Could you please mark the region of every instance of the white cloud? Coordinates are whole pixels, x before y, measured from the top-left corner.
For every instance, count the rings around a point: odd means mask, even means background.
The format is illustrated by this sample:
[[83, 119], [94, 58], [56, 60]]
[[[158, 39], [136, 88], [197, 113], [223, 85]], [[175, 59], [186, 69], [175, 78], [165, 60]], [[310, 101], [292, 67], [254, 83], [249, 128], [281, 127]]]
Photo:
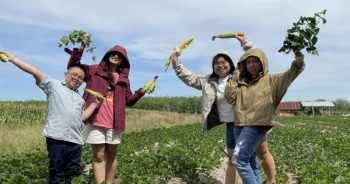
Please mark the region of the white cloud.
[[[224, 50], [228, 51], [235, 63], [243, 52], [236, 39], [211, 41], [211, 36], [225, 32], [237, 30], [244, 31], [255, 44], [266, 52], [270, 62], [270, 72], [275, 73], [285, 71], [293, 59], [293, 54], [286, 55], [276, 51], [281, 47], [288, 28], [302, 16], [311, 16], [315, 13], [327, 9], [326, 17], [328, 21], [325, 25], [321, 24], [317, 47], [319, 51], [320, 57], [309, 55], [305, 51], [307, 66], [304, 72], [295, 80], [285, 98], [296, 100], [303, 94], [309, 99], [325, 98], [332, 99], [339, 97], [350, 99], [349, 94], [343, 91], [350, 91], [350, 85], [346, 85], [347, 71], [350, 58], [348, 39], [350, 28], [347, 20], [350, 15], [350, 2], [346, 0], [339, 0], [332, 2], [325, 0], [314, 1], [310, 0], [301, 1], [295, 0], [267, 0], [245, 1], [212, 0], [192, 1], [184, 0], [162, 1], [152, 0], [118, 1], [106, 0], [96, 1], [76, 0], [71, 2], [37, 0], [27, 1], [23, 0], [11, 1], [0, 0], [0, 48], [8, 51], [43, 70], [50, 72], [60, 78], [69, 57], [55, 44], [61, 36], [69, 34], [73, 29], [81, 29], [90, 32], [97, 46], [96, 54], [98, 61], [111, 46], [118, 44], [124, 46], [128, 51], [132, 67], [130, 75], [133, 89], [136, 89], [155, 75], [160, 75], [157, 91], [152, 95], [183, 94], [190, 94], [201, 95], [196, 91], [185, 87], [175, 75], [171, 68], [164, 74], [164, 65], [171, 52], [165, 48], [179, 44], [190, 36], [195, 36], [194, 43], [187, 48], [180, 57], [180, 61], [190, 70], [201, 75], [211, 73], [211, 57], [219, 51]], [[14, 67], [2, 65], [0, 69], [0, 78], [5, 78]], [[92, 64], [90, 53], [85, 53], [82, 62]], [[181, 90], [170, 88], [173, 86], [180, 86]], [[0, 90], [0, 99], [5, 96]], [[317, 89], [317, 94], [311, 91]], [[5, 98], [15, 98], [10, 95]]]

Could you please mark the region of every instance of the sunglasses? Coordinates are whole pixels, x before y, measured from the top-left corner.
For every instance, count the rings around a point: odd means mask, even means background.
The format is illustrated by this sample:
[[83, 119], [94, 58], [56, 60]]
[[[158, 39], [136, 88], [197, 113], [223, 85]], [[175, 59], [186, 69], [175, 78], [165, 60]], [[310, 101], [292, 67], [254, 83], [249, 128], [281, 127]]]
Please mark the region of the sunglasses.
[[109, 56], [112, 57], [116, 57], [120, 59], [124, 59], [123, 53], [122, 55], [120, 52], [112, 52], [112, 54], [111, 52]]

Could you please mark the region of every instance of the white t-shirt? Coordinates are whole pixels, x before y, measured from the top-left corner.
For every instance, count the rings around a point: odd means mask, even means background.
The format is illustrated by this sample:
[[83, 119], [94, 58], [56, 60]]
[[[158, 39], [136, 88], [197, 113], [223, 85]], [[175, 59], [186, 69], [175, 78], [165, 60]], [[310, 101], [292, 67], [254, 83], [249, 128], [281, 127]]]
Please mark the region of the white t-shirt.
[[228, 76], [224, 78], [219, 78], [218, 83], [217, 93], [216, 98], [216, 102], [218, 110], [219, 118], [221, 122], [233, 122], [234, 118], [234, 106], [228, 103], [227, 102], [224, 96], [224, 91], [227, 84], [227, 81], [229, 76]]

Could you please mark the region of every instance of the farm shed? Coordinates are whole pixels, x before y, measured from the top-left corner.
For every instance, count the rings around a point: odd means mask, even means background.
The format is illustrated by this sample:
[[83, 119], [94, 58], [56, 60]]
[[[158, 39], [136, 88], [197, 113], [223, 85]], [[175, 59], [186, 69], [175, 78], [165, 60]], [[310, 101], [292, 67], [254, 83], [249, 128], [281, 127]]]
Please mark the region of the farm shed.
[[279, 116], [293, 116], [297, 113], [296, 112], [303, 110], [301, 108], [301, 106], [300, 102], [282, 102], [278, 105], [277, 114]]
[[301, 102], [302, 106], [305, 107], [310, 107], [312, 111], [312, 115], [315, 116], [315, 110], [321, 115], [323, 115], [322, 110], [320, 110], [321, 107], [325, 108], [329, 107], [328, 108], [329, 115], [333, 115], [333, 107], [335, 106], [332, 102], [328, 101], [312, 101], [314, 102], [310, 101], [312, 102]]

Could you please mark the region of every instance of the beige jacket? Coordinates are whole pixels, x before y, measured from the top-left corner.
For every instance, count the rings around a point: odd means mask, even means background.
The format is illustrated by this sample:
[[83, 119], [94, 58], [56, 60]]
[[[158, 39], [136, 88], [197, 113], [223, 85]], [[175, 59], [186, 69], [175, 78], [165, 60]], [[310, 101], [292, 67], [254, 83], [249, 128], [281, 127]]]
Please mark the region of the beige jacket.
[[[218, 77], [213, 76], [213, 74], [209, 74], [204, 76], [200, 76], [191, 72], [187, 69], [181, 64], [173, 67], [177, 76], [187, 85], [194, 88], [202, 91], [202, 123], [203, 133], [207, 132], [208, 130], [225, 122], [220, 122], [217, 107], [215, 102], [217, 90], [218, 81]], [[240, 43], [245, 52], [251, 48], [255, 48], [253, 42], [247, 39]], [[223, 52], [219, 52], [218, 54], [224, 54], [230, 57], [227, 53]], [[230, 74], [229, 79], [232, 75]], [[213, 59], [216, 56], [214, 55]]]
[[256, 47], [246, 52], [240, 59], [238, 63], [238, 67], [240, 71], [246, 71], [246, 59], [250, 56], [255, 56], [259, 57], [262, 63], [263, 71], [257, 79], [253, 81], [250, 87], [248, 88], [245, 78], [238, 79], [238, 76], [234, 76], [229, 82], [225, 90], [224, 95], [228, 103], [235, 105], [234, 118], [235, 126], [249, 126], [253, 125], [268, 126], [274, 126], [273, 118], [273, 114], [275, 111], [290, 85], [299, 74], [304, 70], [305, 66], [304, 59], [299, 57], [294, 60], [291, 65], [291, 68], [282, 73], [276, 74], [268, 74], [268, 60], [264, 52]]

